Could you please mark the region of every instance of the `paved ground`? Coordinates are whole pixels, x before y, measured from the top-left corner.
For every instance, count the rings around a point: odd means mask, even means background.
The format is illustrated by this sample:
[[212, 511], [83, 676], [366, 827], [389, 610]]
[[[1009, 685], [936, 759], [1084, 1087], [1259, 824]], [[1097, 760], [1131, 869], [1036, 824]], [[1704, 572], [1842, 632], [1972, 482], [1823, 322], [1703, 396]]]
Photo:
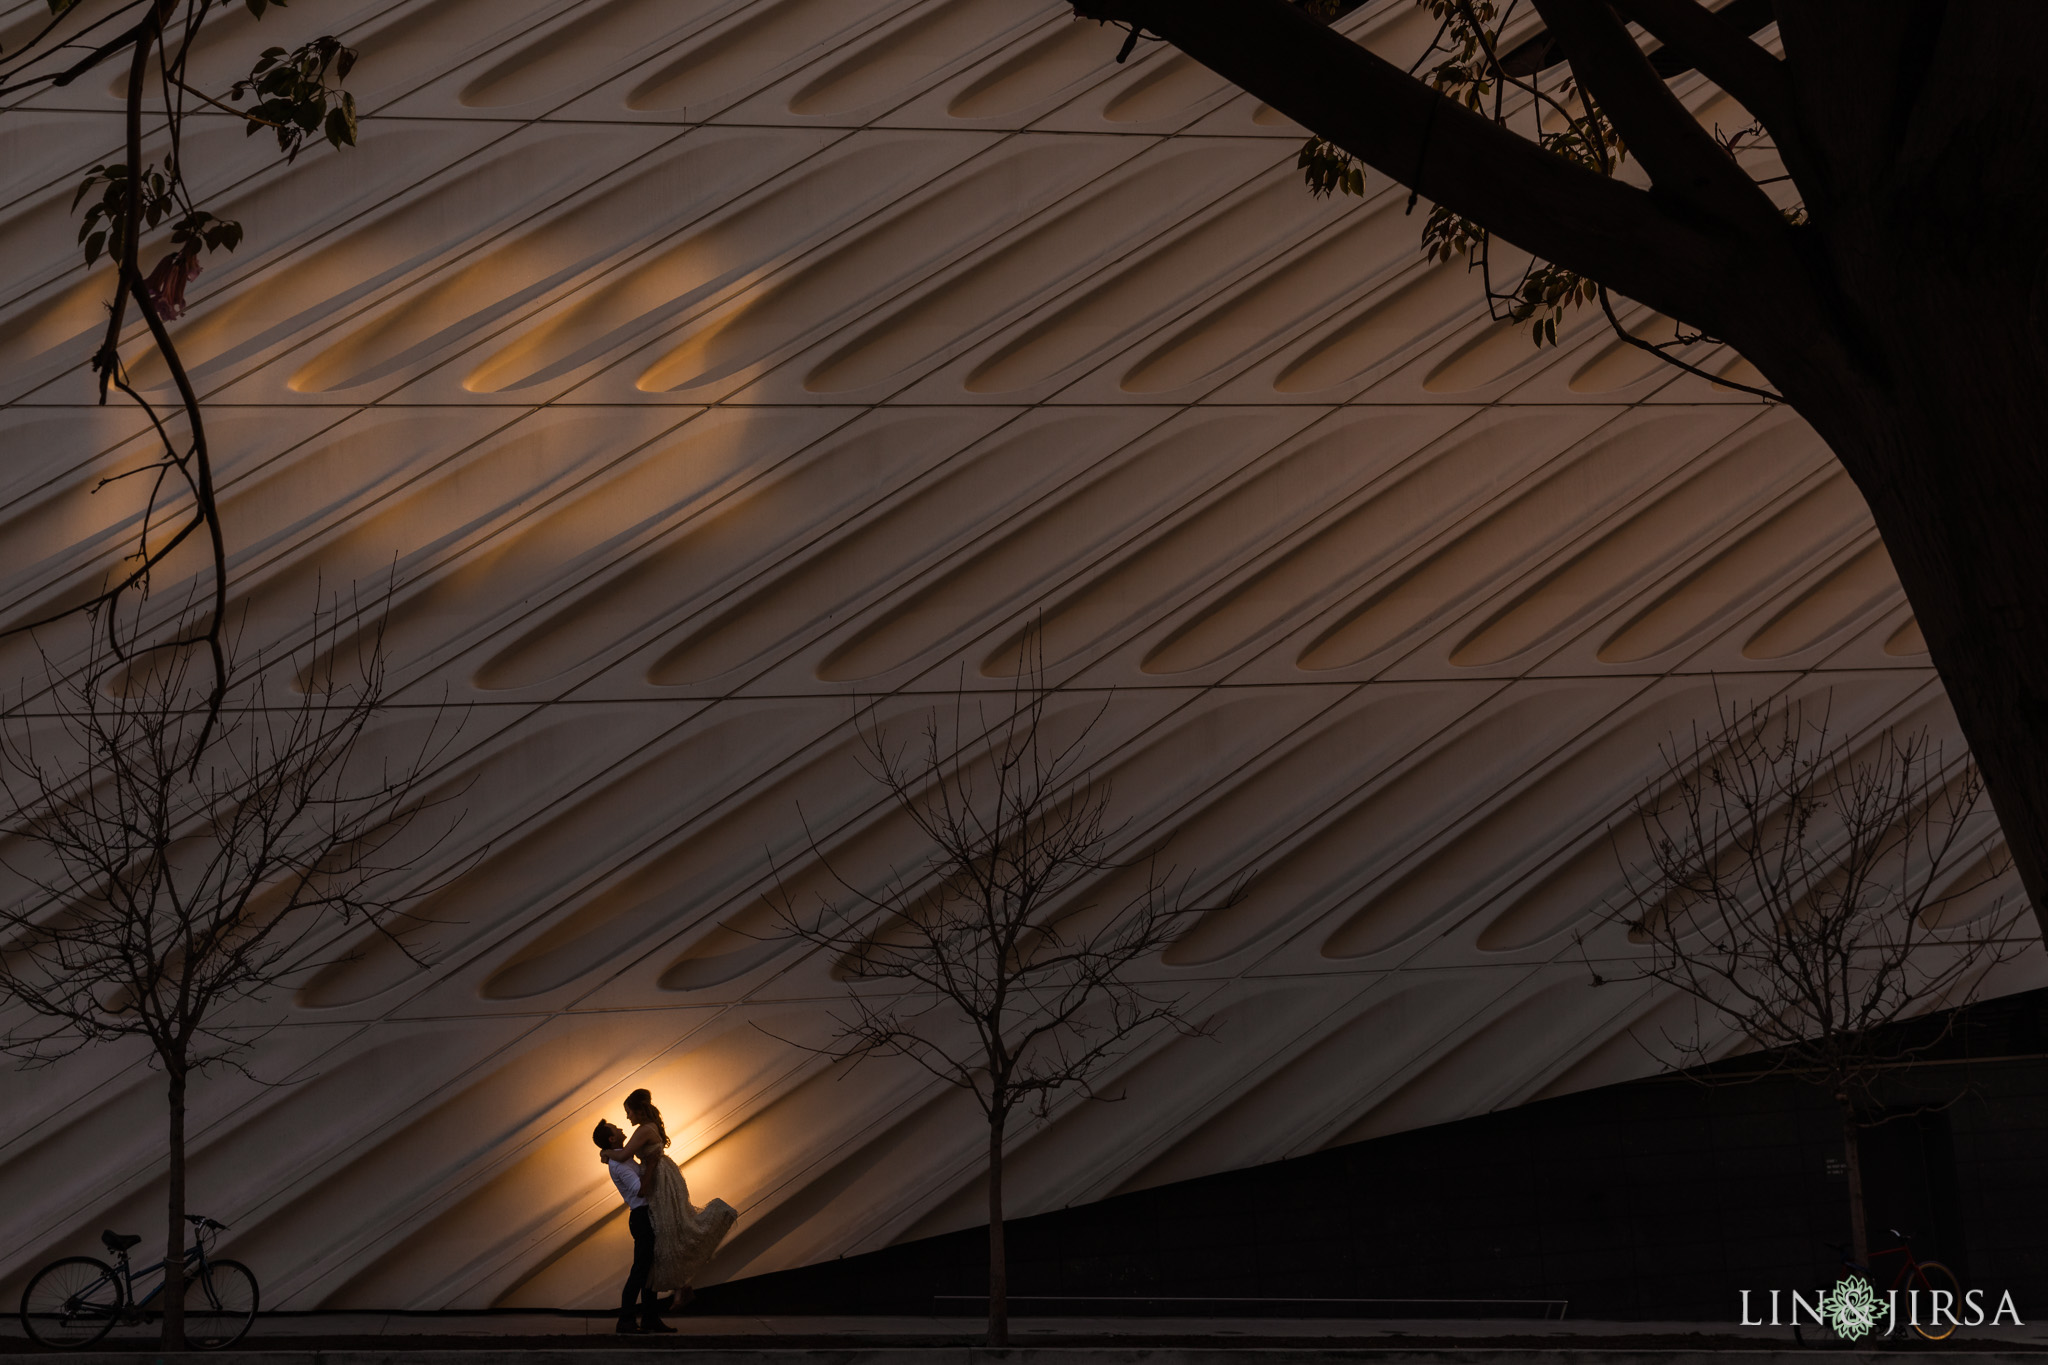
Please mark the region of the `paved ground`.
[[[659, 1365], [961, 1365], [1663, 1365], [1812, 1365], [1816, 1353], [1755, 1343], [1625, 1344], [1622, 1337], [1600, 1344], [1469, 1342], [1457, 1345], [1417, 1345], [1340, 1348], [1306, 1341], [1259, 1347], [1182, 1344], [1019, 1345], [1002, 1352], [969, 1345], [870, 1346], [797, 1349], [711, 1347], [694, 1338], [603, 1349], [549, 1344], [573, 1339], [527, 1338], [524, 1346], [421, 1347], [408, 1338], [392, 1338], [374, 1349], [280, 1348], [273, 1342], [256, 1343], [229, 1353], [242, 1365], [610, 1365], [624, 1358]], [[130, 1365], [145, 1359], [156, 1365], [203, 1365], [223, 1357], [201, 1353], [166, 1355], [137, 1350], [71, 1354], [77, 1365]], [[1835, 1358], [1893, 1365], [1940, 1365], [1953, 1351], [1911, 1349], [1843, 1352]], [[1973, 1365], [2040, 1365], [2042, 1351], [2011, 1348], [1970, 1352]]]
[[[312, 1313], [265, 1315], [236, 1354], [248, 1365], [394, 1365], [418, 1353], [430, 1353], [438, 1365], [578, 1365], [603, 1353], [687, 1350], [694, 1365], [790, 1365], [808, 1359], [835, 1365], [890, 1365], [896, 1361], [971, 1360], [981, 1356], [979, 1322], [965, 1317], [764, 1317], [675, 1315], [673, 1337], [618, 1337], [609, 1314], [452, 1314]], [[1537, 1354], [1552, 1362], [1583, 1356], [1605, 1362], [1634, 1354], [1653, 1355], [1664, 1365], [1698, 1354], [1737, 1353], [1757, 1365], [1781, 1353], [1800, 1361], [1789, 1329], [1741, 1328], [1731, 1324], [1516, 1320], [1028, 1317], [1013, 1321], [1013, 1344], [1036, 1365], [1159, 1365], [1217, 1359], [1237, 1362], [1269, 1353], [1292, 1364], [1350, 1358], [1511, 1362]], [[1961, 1334], [1937, 1346], [1914, 1341], [1874, 1346], [1888, 1356], [1918, 1356], [1938, 1350], [2027, 1354], [2048, 1351], [2048, 1325]], [[81, 1364], [151, 1350], [151, 1336], [139, 1328], [74, 1359]], [[0, 1324], [0, 1353], [33, 1350], [11, 1318]]]

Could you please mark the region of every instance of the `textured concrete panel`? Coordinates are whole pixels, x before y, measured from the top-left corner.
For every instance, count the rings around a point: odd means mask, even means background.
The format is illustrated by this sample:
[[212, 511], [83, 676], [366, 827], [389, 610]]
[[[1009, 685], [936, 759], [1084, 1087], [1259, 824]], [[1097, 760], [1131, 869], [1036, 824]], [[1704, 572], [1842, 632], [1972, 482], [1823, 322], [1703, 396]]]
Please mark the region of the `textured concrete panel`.
[[[393, 574], [394, 745], [442, 695], [474, 707], [446, 780], [470, 783], [457, 855], [491, 849], [428, 913], [426, 969], [371, 938], [281, 1000], [257, 1072], [202, 1084], [194, 1115], [193, 1206], [235, 1225], [224, 1249], [255, 1265], [274, 1308], [601, 1304], [620, 1273], [616, 1200], [588, 1155], [590, 1122], [636, 1084], [655, 1090], [694, 1192], [742, 1210], [710, 1280], [784, 1268], [976, 1223], [983, 1207], [976, 1114], [911, 1067], [830, 1068], [809, 1052], [841, 987], [828, 961], [771, 937], [773, 868], [799, 892], [846, 876], [876, 878], [920, 849], [861, 768], [850, 720], [864, 706], [902, 731], [957, 685], [1007, 694], [1026, 622], [1041, 614], [1063, 724], [1108, 700], [1093, 754], [1115, 785], [1128, 848], [1191, 872], [1198, 892], [1249, 876], [1243, 903], [1209, 913], [1147, 971], [1212, 1033], [1146, 1039], [1111, 1084], [1125, 1104], [1065, 1107], [1016, 1131], [1009, 1206], [1022, 1215], [1643, 1074], [1666, 1002], [1635, 988], [1590, 988], [1585, 958], [1631, 952], [1596, 914], [1620, 884], [1606, 829], [1658, 765], [1657, 744], [1730, 699], [1831, 694], [1838, 728], [1927, 723], [1960, 745], [1918, 632], [1860, 497], [1794, 415], [1655, 363], [1585, 319], [1544, 350], [1491, 321], [1466, 270], [1422, 260], [1405, 192], [1375, 180], [1365, 201], [1309, 199], [1292, 164], [1302, 131], [1161, 44], [1114, 63], [1120, 38], [1045, 0], [342, 0], [210, 21], [194, 69], [220, 85], [257, 48], [335, 29], [361, 48], [362, 147], [282, 165], [224, 116], [194, 116], [188, 160], [249, 238], [233, 259], [210, 260], [178, 337], [211, 409], [236, 598], [253, 644], [299, 640], [317, 591]], [[69, 192], [116, 137], [112, 88], [86, 80], [0, 117], [0, 626], [79, 600], [139, 523], [140, 488], [87, 489], [149, 456], [140, 418], [94, 404], [85, 367], [108, 284], [76, 263]], [[117, 1049], [0, 1081], [0, 1280], [111, 1224], [154, 1228], [161, 1195], [158, 1080]], [[1434, 28], [1409, 0], [1374, 0], [1344, 22], [1387, 55], [1412, 61]], [[2048, 983], [2038, 950], [1986, 985], [1993, 993]], [[164, 392], [164, 365], [131, 338], [137, 383]], [[163, 601], [205, 565], [192, 555], [159, 576]], [[2, 42], [44, 7], [24, 0], [0, 10]], [[1691, 363], [1733, 377], [1740, 358], [1700, 345]], [[0, 644], [10, 674], [35, 658], [19, 638]]]

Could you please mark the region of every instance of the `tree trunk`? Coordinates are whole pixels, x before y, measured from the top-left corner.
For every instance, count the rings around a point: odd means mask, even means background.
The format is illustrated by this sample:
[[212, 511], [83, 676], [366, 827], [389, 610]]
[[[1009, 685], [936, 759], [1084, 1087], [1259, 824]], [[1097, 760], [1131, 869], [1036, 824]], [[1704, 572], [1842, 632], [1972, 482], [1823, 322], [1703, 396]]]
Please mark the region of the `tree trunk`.
[[183, 1315], [186, 1179], [185, 1143], [186, 1077], [181, 1069], [169, 1069], [168, 1090], [169, 1126], [169, 1160], [167, 1210], [167, 1230], [163, 1287], [162, 1350], [171, 1351], [186, 1350]]
[[988, 1169], [989, 1244], [988, 1261], [989, 1278], [987, 1344], [1000, 1349], [1008, 1345], [1007, 1271], [1003, 1215], [1002, 1179], [1004, 1116], [998, 1114], [990, 1118]]
[[1844, 1162], [1850, 1215], [1852, 1260], [1860, 1266], [1869, 1267], [1869, 1247], [1861, 1166], [1859, 1125], [1852, 1109], [1843, 1105]]
[[2048, 136], [2037, 80], [1984, 75], [2034, 60], [2040, 6], [1880, 7], [1848, 34], [1830, 6], [1780, 4], [1780, 32], [1799, 30], [1799, 51], [1771, 68], [1802, 136], [1798, 187], [1811, 216], [1802, 229], [1761, 233], [1750, 220], [1665, 211], [1671, 195], [1644, 197], [1543, 154], [1276, 0], [1074, 0], [1079, 15], [1140, 25], [1391, 177], [1472, 218], [1512, 242], [1733, 343], [1825, 438], [1868, 500], [1984, 779], [2037, 917], [2048, 930], [2048, 503], [2048, 268], [2048, 192], [2033, 171]]
[[1828, 442], [1867, 499], [1985, 784], [2038, 922], [2048, 903], [2048, 523], [2048, 356], [2030, 314], [2033, 290], [2012, 279], [1967, 277], [1976, 248], [1956, 246], [1947, 260], [1930, 259], [1887, 271], [1873, 264], [1856, 273], [1857, 293], [1896, 291], [1882, 322], [1863, 326], [1868, 374], [1813, 374], [1783, 350], [1797, 339], [1744, 346], [1764, 371], [1786, 373], [1788, 398]]

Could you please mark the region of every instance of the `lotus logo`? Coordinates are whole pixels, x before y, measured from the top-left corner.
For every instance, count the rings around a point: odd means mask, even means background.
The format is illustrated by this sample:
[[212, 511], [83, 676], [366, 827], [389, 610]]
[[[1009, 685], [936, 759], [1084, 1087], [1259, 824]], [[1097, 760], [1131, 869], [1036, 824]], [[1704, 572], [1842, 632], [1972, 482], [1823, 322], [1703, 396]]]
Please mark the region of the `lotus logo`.
[[1883, 1307], [1871, 1285], [1859, 1276], [1845, 1276], [1819, 1300], [1820, 1313], [1836, 1336], [1852, 1342], [1859, 1340], [1873, 1330], [1882, 1314]]

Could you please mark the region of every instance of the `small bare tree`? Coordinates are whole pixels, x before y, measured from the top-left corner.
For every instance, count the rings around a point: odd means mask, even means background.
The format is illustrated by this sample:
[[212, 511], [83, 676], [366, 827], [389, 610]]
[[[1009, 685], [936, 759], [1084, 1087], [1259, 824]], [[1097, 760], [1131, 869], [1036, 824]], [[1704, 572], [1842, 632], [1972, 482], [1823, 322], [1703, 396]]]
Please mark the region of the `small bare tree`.
[[385, 697], [380, 632], [366, 632], [354, 649], [335, 650], [335, 616], [313, 632], [311, 685], [281, 707], [264, 696], [265, 676], [298, 677], [296, 661], [228, 660], [226, 705], [217, 710], [211, 658], [186, 642], [122, 659], [102, 642], [81, 669], [66, 670], [45, 657], [48, 688], [0, 720], [0, 865], [13, 881], [0, 901], [0, 1004], [11, 1005], [0, 1047], [27, 1065], [46, 1064], [92, 1043], [143, 1039], [168, 1082], [168, 1185], [163, 1341], [168, 1350], [184, 1346], [187, 1098], [190, 1079], [209, 1067], [237, 1066], [264, 1026], [243, 1006], [332, 957], [336, 940], [365, 923], [391, 933], [403, 907], [448, 880], [413, 875], [453, 826], [421, 818], [441, 802], [424, 795], [422, 781], [455, 736], [440, 711], [406, 758], [374, 754], [364, 738]]
[[1858, 1132], [1873, 1120], [1872, 1092], [1886, 1073], [1942, 1041], [1949, 1029], [1910, 1031], [1886, 1027], [1931, 1010], [1969, 1003], [1989, 968], [2020, 950], [2016, 929], [2028, 912], [2024, 899], [2011, 908], [1991, 887], [2010, 869], [1973, 760], [1950, 760], [1928, 734], [1887, 732], [1852, 750], [1831, 733], [1827, 713], [1812, 720], [1799, 703], [1718, 706], [1717, 728], [1664, 749], [1664, 770], [1634, 803], [1632, 818], [1649, 850], [1644, 862], [1620, 853], [1627, 892], [1607, 915], [1648, 951], [1634, 969], [1695, 1002], [1691, 1036], [1666, 1038], [1682, 1065], [1708, 1062], [1733, 1039], [1770, 1059], [1739, 1079], [1784, 1072], [1821, 1087], [1840, 1108], [1853, 1245], [1859, 1263], [1868, 1253]]
[[[864, 888], [832, 871], [844, 894], [803, 910], [781, 896], [786, 932], [834, 955], [849, 983], [850, 1012], [823, 1053], [838, 1058], [903, 1057], [973, 1095], [988, 1124], [989, 1345], [1007, 1345], [1008, 1322], [1003, 1200], [1003, 1154], [1007, 1125], [1020, 1110], [1043, 1116], [1062, 1094], [1102, 1100], [1093, 1083], [1139, 1036], [1161, 1026], [1194, 1033], [1176, 1004], [1130, 981], [1130, 970], [1162, 950], [1198, 908], [1188, 904], [1188, 882], [1118, 853], [1124, 825], [1109, 818], [1110, 785], [1089, 771], [1085, 750], [1101, 708], [1066, 741], [1048, 734], [1048, 691], [1033, 639], [1004, 710], [991, 722], [983, 704], [957, 692], [950, 713], [930, 712], [917, 743], [892, 746], [879, 726], [862, 729], [868, 769], [931, 846], [922, 864], [893, 871], [881, 889]], [[1136, 891], [1105, 905], [1088, 898], [1091, 885], [1126, 869], [1140, 877]], [[814, 839], [811, 850], [831, 868]]]

